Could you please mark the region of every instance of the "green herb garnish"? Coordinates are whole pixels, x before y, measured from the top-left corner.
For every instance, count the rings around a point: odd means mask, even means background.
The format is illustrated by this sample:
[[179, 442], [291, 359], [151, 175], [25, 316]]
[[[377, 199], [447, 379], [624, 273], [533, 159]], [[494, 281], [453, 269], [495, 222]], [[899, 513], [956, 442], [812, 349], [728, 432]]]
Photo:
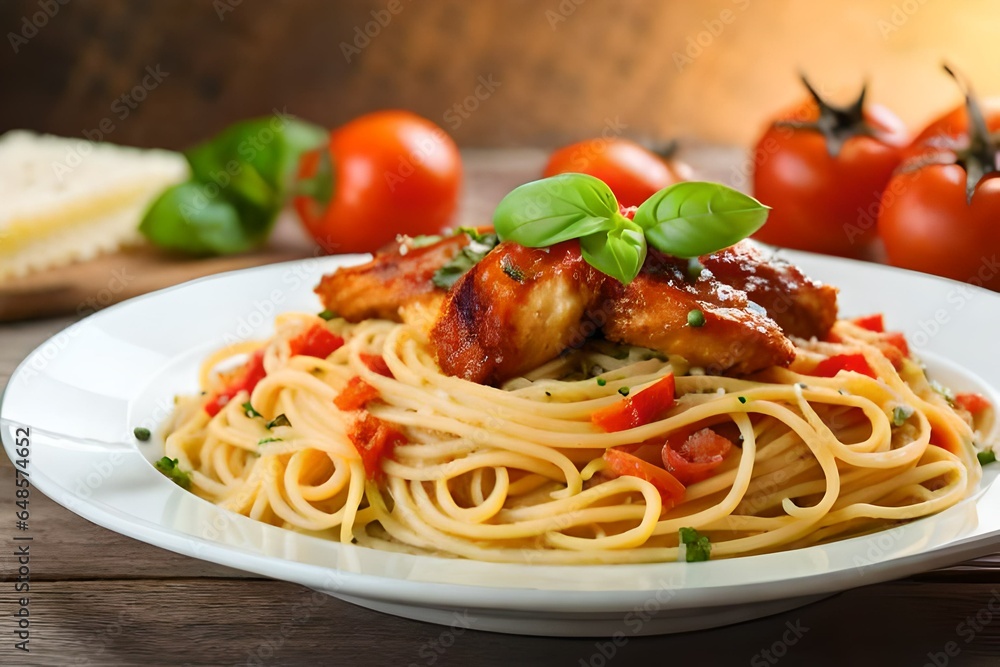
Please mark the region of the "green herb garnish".
[[140, 427], [136, 427], [133, 432], [135, 438], [141, 441], [148, 441], [151, 436], [151, 432], [148, 428]]
[[903, 425], [907, 419], [913, 415], [914, 411], [912, 407], [904, 405], [894, 407], [892, 414], [892, 425], [898, 427]]
[[618, 388], [618, 393], [623, 396], [628, 396], [630, 392], [630, 388], [628, 387], [623, 387], [625, 386]]
[[178, 459], [165, 456], [155, 462], [155, 468], [185, 490], [189, 490], [191, 483], [190, 474], [181, 470], [178, 465], [179, 463]]
[[746, 404], [747, 402], [747, 398], [744, 396], [738, 396], [738, 399], [741, 404]]
[[458, 279], [483, 259], [499, 242], [498, 236], [494, 234], [479, 234], [476, 230], [469, 228], [460, 228], [459, 232], [468, 234], [472, 241], [443, 266], [435, 272], [432, 278], [432, 284], [442, 289], [450, 289]]
[[[190, 166], [191, 176], [188, 181], [168, 188], [149, 207], [140, 224], [140, 232], [156, 246], [196, 255], [221, 255], [239, 253], [261, 245], [269, 236], [277, 216], [291, 195], [295, 171], [302, 154], [325, 143], [327, 131], [277, 111], [271, 116], [245, 121], [229, 127], [211, 139], [186, 151], [185, 156]], [[317, 184], [325, 181], [328, 190], [333, 180], [328, 170], [314, 179]]]
[[986, 465], [992, 463], [996, 461], [996, 457], [995, 453], [991, 449], [986, 451], [978, 452], [976, 457], [981, 465]]
[[693, 281], [697, 280], [705, 269], [698, 257], [693, 257], [688, 260], [687, 272], [688, 278]]
[[339, 316], [336, 313], [328, 309], [326, 309], [318, 313], [318, 317], [326, 321], [329, 321]]
[[687, 323], [689, 327], [699, 328], [705, 325], [705, 317], [703, 312], [699, 309], [693, 309], [687, 313]]
[[747, 195], [717, 183], [683, 182], [664, 188], [638, 207], [632, 220], [624, 216], [612, 191], [599, 179], [585, 174], [567, 173], [525, 184], [512, 191], [501, 201], [494, 214], [494, 225], [501, 241], [510, 240], [527, 247], [547, 247], [566, 240], [579, 239], [583, 258], [594, 267], [625, 284], [631, 282], [639, 272], [647, 253], [647, 244], [664, 253], [684, 258], [697, 257], [729, 246], [755, 232], [766, 220], [768, 208]]
[[504, 256], [501, 261], [501, 267], [505, 274], [513, 280], [519, 283], [523, 282], [525, 277], [524, 273], [520, 268], [513, 264], [513, 262], [509, 256]]
[[940, 384], [938, 381], [935, 380], [930, 382], [930, 385], [933, 391], [934, 391], [943, 397], [951, 407], [955, 407], [955, 395], [953, 390]]
[[250, 401], [242, 403], [242, 407], [247, 417], [253, 418], [262, 417], [261, 413], [260, 413], [254, 409]]
[[279, 426], [291, 426], [290, 422], [285, 414], [282, 413], [266, 424], [266, 428], [269, 430]]
[[283, 438], [270, 437], [264, 438], [259, 440], [257, 444], [260, 446], [272, 442], [279, 442], [283, 441]]
[[597, 384], [602, 387], [606, 385], [607, 383], [606, 379], [601, 377], [597, 377], [596, 380]]
[[678, 530], [679, 543], [686, 546], [685, 553], [685, 562], [697, 562], [706, 561], [710, 559], [711, 545], [709, 538], [699, 533], [696, 529], [689, 527], [683, 527]]

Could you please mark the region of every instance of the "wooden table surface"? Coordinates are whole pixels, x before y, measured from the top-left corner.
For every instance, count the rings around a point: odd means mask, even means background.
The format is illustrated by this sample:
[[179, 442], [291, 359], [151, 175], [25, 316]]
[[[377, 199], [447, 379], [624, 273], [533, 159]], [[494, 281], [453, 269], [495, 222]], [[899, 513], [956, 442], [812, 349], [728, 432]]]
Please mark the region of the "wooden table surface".
[[[30, 654], [14, 650], [17, 603], [13, 505], [15, 496], [13, 464], [0, 457], [0, 498], [9, 509], [2, 522], [0, 556], [0, 665], [530, 665], [776, 665], [981, 665], [1000, 664], [1000, 616], [989, 610], [1000, 602], [1000, 555], [879, 585], [850, 590], [802, 608], [734, 626], [677, 635], [629, 638], [623, 646], [613, 646], [604, 639], [556, 639], [510, 636], [473, 630], [446, 636], [446, 628], [369, 611], [293, 584], [267, 579], [185, 557], [119, 535], [84, 520], [36, 492], [31, 495]], [[483, 220], [502, 193], [539, 167], [537, 152], [470, 153], [463, 221]], [[43, 340], [71, 323], [70, 318], [0, 325], [0, 390], [20, 361]], [[732, 176], [733, 152], [700, 151], [690, 159], [708, 175]]]

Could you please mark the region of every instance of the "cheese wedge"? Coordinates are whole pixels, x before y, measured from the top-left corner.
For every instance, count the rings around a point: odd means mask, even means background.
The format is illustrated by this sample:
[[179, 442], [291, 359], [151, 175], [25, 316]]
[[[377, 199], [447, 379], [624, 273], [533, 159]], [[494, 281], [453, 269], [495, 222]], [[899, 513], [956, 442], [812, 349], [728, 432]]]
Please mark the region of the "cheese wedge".
[[187, 163], [181, 154], [163, 150], [148, 150], [15, 130], [0, 136], [0, 281], [33, 272], [88, 259], [142, 241], [137, 228], [149, 204], [166, 188], [189, 177]]

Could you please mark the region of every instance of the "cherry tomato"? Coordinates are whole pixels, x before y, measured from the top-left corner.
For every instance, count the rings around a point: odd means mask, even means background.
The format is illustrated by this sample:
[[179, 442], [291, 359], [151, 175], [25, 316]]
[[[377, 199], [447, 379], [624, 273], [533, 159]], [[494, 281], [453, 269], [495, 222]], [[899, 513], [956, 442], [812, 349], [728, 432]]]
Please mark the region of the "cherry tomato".
[[[1000, 291], [1000, 224], [1000, 171], [996, 170], [997, 144], [990, 135], [990, 117], [978, 110], [978, 102], [967, 91], [967, 109], [976, 109], [977, 122], [969, 123], [970, 114], [945, 114], [950, 120], [936, 121], [920, 135], [925, 137], [913, 147], [910, 158], [891, 180], [883, 196], [878, 226], [889, 264], [943, 276]], [[965, 136], [951, 134], [949, 127], [964, 128]]]
[[691, 179], [691, 170], [687, 165], [670, 158], [665, 159], [632, 141], [619, 138], [607, 139], [600, 138], [582, 141], [560, 148], [551, 155], [543, 173], [544, 178], [563, 173], [583, 173], [597, 177], [606, 183], [615, 195], [620, 205], [626, 207], [638, 206], [658, 191], [677, 182]]
[[832, 107], [805, 82], [813, 98], [770, 125], [756, 144], [753, 180], [754, 194], [761, 202], [772, 207], [767, 223], [754, 235], [759, 240], [781, 246], [843, 256], [864, 256], [868, 244], [876, 237], [876, 222], [881, 195], [901, 158], [908, 139], [903, 124], [891, 111], [877, 104], [864, 104], [864, 91], [855, 103], [847, 107]]
[[389, 243], [399, 234], [414, 236], [437, 233], [449, 223], [457, 205], [461, 180], [461, 162], [457, 146], [443, 130], [431, 122], [407, 111], [387, 110], [364, 115], [332, 131], [325, 157], [317, 150], [304, 155], [299, 166], [300, 183], [308, 185], [311, 195], [295, 197], [294, 206], [307, 231], [329, 253], [371, 252]]
[[[961, 104], [930, 122], [914, 139], [905, 152], [907, 158], [923, 155], [936, 148], [951, 149], [968, 140], [968, 115], [965, 104]], [[1000, 132], [1000, 98], [989, 98], [979, 101], [989, 132]]]

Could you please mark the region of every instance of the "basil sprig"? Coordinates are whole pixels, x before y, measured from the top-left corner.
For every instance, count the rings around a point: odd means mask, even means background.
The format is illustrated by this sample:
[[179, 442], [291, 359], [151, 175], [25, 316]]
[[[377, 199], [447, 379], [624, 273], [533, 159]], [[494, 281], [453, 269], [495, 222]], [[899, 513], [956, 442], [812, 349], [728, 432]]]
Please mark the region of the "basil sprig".
[[328, 136], [322, 128], [277, 111], [273, 116], [243, 121], [224, 130], [214, 137], [184, 152], [192, 174], [189, 180], [168, 188], [152, 203], [141, 221], [139, 231], [153, 244], [163, 248], [195, 255], [223, 255], [243, 252], [255, 248], [266, 241], [282, 208], [293, 193], [294, 173], [302, 154], [322, 144]]
[[633, 280], [643, 265], [649, 244], [661, 252], [678, 257], [689, 258], [711, 253], [734, 244], [759, 229], [766, 220], [769, 208], [749, 196], [717, 183], [683, 182], [664, 188], [638, 207], [632, 221], [624, 216], [612, 191], [601, 180], [585, 174], [567, 173], [521, 185], [501, 201], [494, 215], [494, 225], [500, 241], [512, 241], [528, 247], [546, 247], [566, 240], [579, 239], [583, 258], [595, 268], [625, 284]]

